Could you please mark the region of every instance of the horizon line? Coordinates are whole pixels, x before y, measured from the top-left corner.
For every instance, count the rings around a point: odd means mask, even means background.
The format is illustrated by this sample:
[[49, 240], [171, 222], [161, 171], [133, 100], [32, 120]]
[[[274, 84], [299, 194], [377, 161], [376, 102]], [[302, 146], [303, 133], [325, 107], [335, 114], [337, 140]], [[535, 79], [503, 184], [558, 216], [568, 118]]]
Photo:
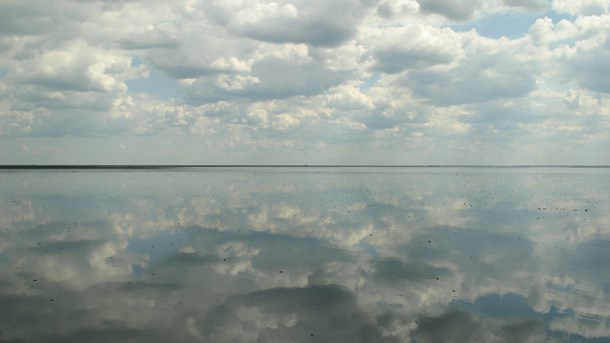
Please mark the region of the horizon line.
[[512, 165], [480, 164], [124, 164], [23, 164], [12, 164], [10, 165], [0, 165], [0, 169], [141, 169], [186, 168], [293, 168], [301, 168], [305, 167], [316, 168], [332, 167], [333, 168], [406, 168], [610, 168], [610, 165], [580, 165], [568, 164], [564, 165], [556, 164], [518, 164]]

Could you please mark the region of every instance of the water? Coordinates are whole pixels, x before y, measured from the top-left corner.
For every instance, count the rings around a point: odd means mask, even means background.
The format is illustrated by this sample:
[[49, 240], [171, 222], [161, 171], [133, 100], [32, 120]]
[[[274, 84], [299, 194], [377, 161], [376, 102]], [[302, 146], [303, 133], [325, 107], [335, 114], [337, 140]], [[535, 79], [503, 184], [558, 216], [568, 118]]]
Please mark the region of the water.
[[308, 168], [200, 168], [137, 170], [0, 170], [0, 341], [123, 342], [330, 342], [610, 342], [610, 169], [561, 168]]

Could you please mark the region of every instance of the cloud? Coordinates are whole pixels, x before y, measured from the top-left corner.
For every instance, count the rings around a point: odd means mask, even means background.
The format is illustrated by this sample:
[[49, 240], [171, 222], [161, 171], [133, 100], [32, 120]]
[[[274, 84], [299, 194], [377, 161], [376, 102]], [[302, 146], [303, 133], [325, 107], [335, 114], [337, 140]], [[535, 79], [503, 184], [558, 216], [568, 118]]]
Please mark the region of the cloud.
[[0, 31], [7, 35], [41, 34], [45, 32], [50, 27], [57, 23], [54, 16], [49, 16], [49, 13], [39, 6], [36, 1], [4, 1], [0, 6]]
[[554, 0], [552, 4], [553, 11], [566, 13], [577, 16], [584, 16], [606, 14], [610, 11], [610, 1], [606, 0], [577, 0], [573, 1], [563, 0]]
[[23, 134], [34, 136], [44, 136], [59, 137], [67, 135], [104, 137], [125, 133], [148, 134], [173, 125], [170, 113], [180, 110], [174, 106], [161, 105], [144, 96], [129, 96], [109, 93], [93, 92], [61, 91], [37, 92], [38, 87], [25, 87], [16, 91], [13, 96], [12, 111], [3, 117], [7, 121], [5, 136], [13, 136]]
[[[424, 97], [434, 104], [444, 106], [458, 104], [480, 103], [496, 99], [509, 98], [517, 98], [525, 96], [536, 88], [536, 81], [529, 66], [515, 60], [512, 51], [516, 46], [500, 44], [474, 36], [469, 38], [465, 44], [466, 53], [459, 63], [450, 67], [427, 70], [417, 70], [409, 71], [404, 80], [406, 86], [413, 91], [416, 95]], [[473, 49], [477, 50], [477, 54], [472, 54]]]
[[456, 1], [448, 3], [438, 0], [417, 0], [421, 10], [425, 13], [439, 14], [453, 21], [464, 22], [495, 12], [500, 12], [517, 8], [533, 12], [540, 12], [546, 9], [549, 5], [547, 0], [537, 0], [533, 1], [515, 0], [481, 1]]
[[129, 50], [136, 49], [174, 49], [179, 47], [179, 43], [177, 40], [177, 33], [165, 31], [163, 27], [150, 25], [140, 32], [134, 34], [130, 34], [129, 37], [120, 38], [118, 42], [122, 48]]
[[[150, 145], [161, 147], [165, 141], [189, 141], [186, 148], [173, 150], [155, 163], [181, 159], [196, 162], [212, 155], [217, 162], [236, 163], [264, 160], [268, 163], [358, 161], [365, 163], [419, 163], [484, 159], [489, 163], [503, 162], [542, 162], [523, 141], [523, 137], [555, 151], [565, 149], [564, 141], [579, 142], [573, 154], [558, 154], [574, 162], [604, 163], [607, 121], [603, 120], [609, 85], [602, 76], [608, 72], [608, 1], [533, 1], [511, 0], [441, 2], [436, 0], [246, 1], [77, 1], [59, 0], [52, 8], [38, 0], [10, 1], [0, 3], [0, 133], [7, 140], [0, 158], [34, 164], [50, 144], [35, 143], [40, 137], [55, 138], [59, 146], [75, 137], [101, 138], [108, 141], [80, 140], [77, 157], [60, 148], [46, 159], [126, 158], [128, 151], [114, 154], [108, 147], [146, 136]], [[503, 36], [521, 38], [484, 38], [475, 31], [494, 32], [494, 18], [509, 18], [516, 23], [501, 29]], [[130, 160], [155, 160], [155, 151], [136, 153], [130, 143]], [[560, 159], [554, 154], [543, 154], [549, 163]], [[32, 148], [24, 154], [17, 153], [24, 144]], [[567, 92], [579, 95], [566, 100]], [[485, 147], [489, 153], [473, 153]], [[537, 15], [535, 23], [522, 35]]]
[[451, 62], [458, 56], [461, 51], [461, 44], [459, 36], [449, 29], [438, 29], [428, 26], [412, 25], [414, 26], [392, 27], [383, 29], [380, 33], [379, 37], [375, 37], [375, 46], [373, 50], [373, 55], [376, 61], [373, 69], [389, 73], [397, 73], [407, 69], [422, 69], [439, 64], [446, 64]]
[[583, 51], [578, 51], [569, 61], [569, 70], [574, 74], [580, 85], [594, 92], [610, 93], [610, 81], [604, 75], [610, 72], [610, 39], [606, 39], [604, 43], [593, 48]]
[[213, 102], [224, 100], [233, 100], [248, 99], [253, 101], [275, 99], [282, 99], [295, 96], [310, 96], [322, 93], [330, 87], [340, 84], [344, 77], [344, 73], [329, 69], [324, 66], [313, 61], [294, 61], [272, 57], [267, 57], [253, 63], [251, 75], [222, 75], [212, 78], [203, 78], [184, 88], [190, 102], [197, 104]]
[[[28, 125], [31, 134], [41, 134], [62, 135], [67, 133], [88, 134], [92, 130], [106, 131], [104, 122], [113, 120], [105, 114], [112, 110], [112, 101], [128, 91], [126, 81], [147, 76], [148, 70], [145, 65], [134, 65], [132, 58], [118, 51], [111, 51], [91, 46], [82, 41], [76, 41], [47, 50], [28, 58], [19, 60], [7, 74], [3, 82], [12, 86], [5, 92], [10, 108], [16, 112], [30, 113], [32, 120]], [[73, 126], [74, 130], [60, 128], [64, 126]], [[93, 121], [93, 125], [83, 124], [88, 121]], [[75, 121], [68, 119], [74, 117], [79, 118]], [[74, 124], [78, 122], [85, 125]]]
[[389, 20], [398, 18], [406, 14], [413, 14], [419, 12], [419, 4], [414, 0], [383, 0], [377, 5], [376, 13], [383, 18]]
[[532, 11], [543, 11], [549, 7], [549, 1], [545, 0], [503, 0], [503, 3], [508, 6], [518, 7], [526, 9]]
[[440, 14], [445, 16], [453, 20], [462, 21], [470, 19], [481, 4], [481, 0], [472, 1], [462, 0], [449, 3], [439, 0], [417, 0], [422, 11]]
[[80, 42], [60, 50], [47, 51], [34, 60], [23, 63], [21, 67], [16, 68], [9, 76], [14, 78], [21, 83], [39, 86], [52, 90], [63, 91], [84, 91], [103, 92], [118, 91], [123, 92], [127, 91], [127, 85], [122, 81], [145, 76], [147, 72], [145, 66], [132, 66], [132, 59], [126, 56], [114, 55], [105, 51], [97, 51]]
[[458, 70], [453, 70], [448, 72], [418, 71], [410, 73], [406, 81], [407, 85], [418, 95], [428, 99], [435, 104], [443, 106], [458, 104], [479, 103], [501, 98], [515, 98], [525, 96], [535, 88], [535, 80], [527, 70], [514, 70], [500, 66], [496, 69], [491, 68], [483, 71], [477, 66], [478, 62], [472, 61]]
[[144, 55], [151, 64], [172, 78], [181, 79], [191, 79], [224, 73], [231, 74], [237, 74], [249, 71], [252, 63], [248, 55], [252, 52], [252, 44], [239, 40], [233, 41], [225, 37], [217, 37], [211, 30], [204, 35], [205, 42], [201, 40], [202, 32], [194, 32], [190, 35], [183, 35], [178, 48], [146, 49]]
[[[221, 8], [229, 29], [235, 33], [261, 41], [280, 44], [285, 43], [304, 43], [314, 46], [332, 47], [340, 45], [354, 36], [357, 31], [358, 25], [375, 1], [368, 2], [356, 0], [343, 0], [334, 2], [318, 1], [310, 2], [298, 1], [289, 2], [287, 1], [273, 2], [259, 1], [232, 7], [233, 3]], [[345, 11], [345, 7], [351, 10]], [[230, 16], [228, 11], [232, 11]]]

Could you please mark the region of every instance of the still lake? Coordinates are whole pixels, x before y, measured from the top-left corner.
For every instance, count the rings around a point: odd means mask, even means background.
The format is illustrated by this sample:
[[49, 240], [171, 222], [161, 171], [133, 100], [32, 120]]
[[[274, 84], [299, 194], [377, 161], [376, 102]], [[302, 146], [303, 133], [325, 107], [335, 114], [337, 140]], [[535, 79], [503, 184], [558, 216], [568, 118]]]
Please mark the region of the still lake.
[[0, 170], [0, 342], [485, 342], [610, 342], [610, 168], [408, 168], [321, 167], [261, 168], [218, 167], [115, 170]]

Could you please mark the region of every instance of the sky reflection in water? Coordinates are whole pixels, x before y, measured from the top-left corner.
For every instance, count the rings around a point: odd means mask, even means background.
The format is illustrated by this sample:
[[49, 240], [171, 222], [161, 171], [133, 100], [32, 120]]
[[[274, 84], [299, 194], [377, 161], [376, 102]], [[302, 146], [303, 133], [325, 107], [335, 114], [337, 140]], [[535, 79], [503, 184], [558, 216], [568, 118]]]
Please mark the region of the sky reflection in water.
[[367, 342], [607, 342], [610, 338], [610, 276], [606, 262], [610, 260], [610, 169], [529, 168], [519, 169], [461, 168], [254, 168], [204, 168], [139, 171], [1, 171], [0, 179], [0, 341], [120, 342], [125, 341], [285, 342], [332, 341]]

